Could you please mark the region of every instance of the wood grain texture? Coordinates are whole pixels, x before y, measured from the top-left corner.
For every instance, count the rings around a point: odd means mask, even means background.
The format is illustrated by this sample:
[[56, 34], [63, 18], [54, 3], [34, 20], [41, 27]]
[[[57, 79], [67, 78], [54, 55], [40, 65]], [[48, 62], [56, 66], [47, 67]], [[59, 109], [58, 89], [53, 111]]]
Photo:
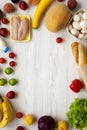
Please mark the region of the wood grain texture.
[[[12, 41], [8, 38], [7, 37], [8, 46], [10, 47], [10, 51], [11, 51], [15, 52], [17, 56], [16, 55], [15, 61], [17, 62], [17, 66], [13, 69], [15, 70], [13, 74], [9, 76], [7, 75], [3, 72], [0, 74], [0, 78], [3, 77], [7, 79], [8, 80], [13, 77], [18, 79], [18, 83], [16, 86], [12, 87], [8, 84], [4, 87], [0, 87], [0, 94], [5, 95], [6, 95], [7, 91], [11, 90], [15, 90], [16, 94], [17, 92], [17, 97], [11, 101], [15, 109], [15, 112], [20, 111], [26, 114], [30, 113], [35, 115], [37, 120], [41, 116], [46, 115], [50, 115], [54, 117], [56, 119], [66, 119], [66, 113], [68, 109], [71, 102], [77, 97], [84, 98], [82, 97], [87, 97], [87, 93], [84, 90], [77, 94], [73, 93], [69, 88], [69, 84], [70, 84], [72, 80], [79, 77], [77, 73], [75, 63], [71, 53], [71, 49], [70, 47], [71, 43], [78, 40], [69, 34], [65, 29], [61, 31], [56, 33], [52, 33], [47, 30], [44, 24], [44, 16], [40, 27], [40, 28], [36, 30], [32, 30], [32, 40], [27, 43], [17, 43]], [[24, 127], [23, 119], [17, 120], [19, 119], [14, 118], [12, 122], [5, 128], [2, 129], [5, 130], [15, 130], [18, 125], [23, 125]], [[22, 11], [18, 8], [18, 4], [14, 6], [17, 8], [17, 12], [14, 13], [17, 14], [25, 14], [31, 16], [32, 18], [36, 7], [31, 7], [27, 10], [26, 11]], [[8, 63], [4, 65], [0, 65], [1, 68], [4, 72], [4, 70], [8, 65], [8, 64], [11, 59], [8, 58], [8, 54], [4, 54], [0, 52], [0, 57], [3, 56], [8, 60]], [[87, 0], [81, 1], [83, 0], [77, 0], [77, 1], [81, 8], [86, 8], [87, 2]], [[60, 35], [63, 39], [64, 37], [64, 41], [61, 45], [56, 43], [56, 37], [59, 37]], [[25, 127], [29, 130], [37, 130], [37, 122], [35, 124], [30, 127]], [[4, 3], [9, 2], [9, 0], [5, 0], [0, 3], [0, 7], [3, 11], [3, 7]], [[87, 40], [81, 42], [87, 47]], [[11, 14], [6, 14], [7, 18], [9, 19], [10, 15]], [[66, 0], [62, 3], [67, 3], [67, 0]], [[53, 4], [57, 3], [56, 0], [55, 0]], [[9, 24], [8, 27], [9, 29]]]

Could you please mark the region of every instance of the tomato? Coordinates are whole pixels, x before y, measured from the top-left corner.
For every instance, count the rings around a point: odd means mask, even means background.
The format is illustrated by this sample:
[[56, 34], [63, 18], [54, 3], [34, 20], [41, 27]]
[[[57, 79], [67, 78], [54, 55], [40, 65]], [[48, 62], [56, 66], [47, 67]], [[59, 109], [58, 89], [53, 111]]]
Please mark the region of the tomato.
[[16, 65], [15, 61], [10, 61], [9, 64], [12, 68], [13, 67]]
[[57, 43], [62, 43], [63, 39], [61, 37], [57, 37], [56, 40]]
[[7, 18], [2, 18], [2, 23], [4, 24], [8, 24], [8, 22], [9, 22]]
[[17, 118], [22, 118], [23, 116], [24, 115], [20, 112], [17, 112], [16, 115]]
[[6, 62], [6, 59], [1, 57], [0, 59], [0, 63], [3, 64]]
[[74, 92], [78, 93], [80, 91], [79, 87], [75, 84], [71, 84], [70, 87], [70, 89]]
[[77, 93], [78, 92], [82, 89], [83, 85], [83, 83], [78, 79], [74, 79], [71, 84], [70, 87], [70, 88], [72, 91]]
[[81, 88], [82, 90], [83, 84], [79, 79], [78, 79], [76, 79], [72, 81], [73, 84], [77, 84], [80, 90]]
[[15, 57], [15, 53], [11, 52], [9, 54], [9, 58], [14, 58]]

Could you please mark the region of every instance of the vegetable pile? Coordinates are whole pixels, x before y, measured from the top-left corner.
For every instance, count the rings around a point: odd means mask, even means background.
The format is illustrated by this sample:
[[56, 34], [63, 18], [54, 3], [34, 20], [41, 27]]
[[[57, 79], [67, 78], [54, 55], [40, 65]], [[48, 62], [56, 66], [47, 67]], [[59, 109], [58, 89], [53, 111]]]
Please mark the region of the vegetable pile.
[[73, 101], [69, 108], [69, 111], [66, 113], [67, 119], [69, 126], [72, 126], [76, 128], [81, 130], [86, 127], [87, 127], [87, 98], [83, 99], [76, 98], [74, 102]]

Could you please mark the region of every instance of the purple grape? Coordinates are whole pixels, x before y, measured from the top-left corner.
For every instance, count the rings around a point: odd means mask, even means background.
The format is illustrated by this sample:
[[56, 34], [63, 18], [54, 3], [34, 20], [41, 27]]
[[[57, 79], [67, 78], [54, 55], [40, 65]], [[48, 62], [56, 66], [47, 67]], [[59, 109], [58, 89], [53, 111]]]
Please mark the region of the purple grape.
[[20, 1], [18, 0], [10, 0], [14, 3], [18, 3]]
[[55, 126], [55, 120], [50, 116], [41, 116], [43, 117], [39, 118], [38, 123], [38, 129], [41, 130], [54, 130]]

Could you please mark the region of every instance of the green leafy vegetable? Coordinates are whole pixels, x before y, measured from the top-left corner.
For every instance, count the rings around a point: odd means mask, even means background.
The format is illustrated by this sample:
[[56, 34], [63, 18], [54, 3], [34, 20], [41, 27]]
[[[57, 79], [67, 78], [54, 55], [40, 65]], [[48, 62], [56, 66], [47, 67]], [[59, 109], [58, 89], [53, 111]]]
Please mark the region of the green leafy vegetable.
[[66, 113], [67, 119], [69, 126], [72, 126], [76, 128], [81, 130], [86, 127], [87, 127], [87, 98], [83, 99], [76, 98], [74, 102], [73, 101], [69, 108], [69, 111]]

